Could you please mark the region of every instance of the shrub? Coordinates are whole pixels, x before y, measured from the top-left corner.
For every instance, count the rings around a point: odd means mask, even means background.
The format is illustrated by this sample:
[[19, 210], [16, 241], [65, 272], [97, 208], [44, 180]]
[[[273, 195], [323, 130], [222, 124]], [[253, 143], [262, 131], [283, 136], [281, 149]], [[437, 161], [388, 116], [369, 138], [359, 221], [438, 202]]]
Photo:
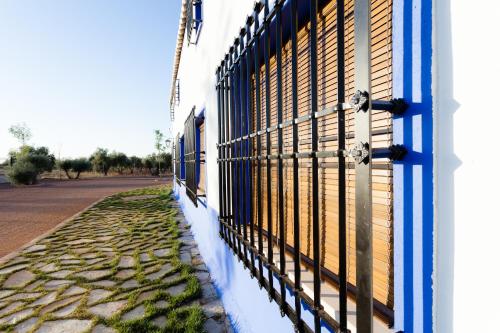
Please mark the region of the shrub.
[[15, 151], [11, 152], [11, 158], [14, 163], [18, 160], [24, 159], [26, 161], [30, 162], [35, 168], [38, 174], [39, 174], [45, 171], [51, 172], [55, 164], [55, 159], [54, 155], [49, 153], [48, 147], [40, 147], [36, 148], [32, 146], [25, 145], [20, 148], [19, 151]]
[[54, 155], [50, 154], [48, 148], [44, 147], [40, 147], [36, 148], [28, 145], [24, 145], [17, 151], [13, 151], [9, 152], [12, 165], [8, 174], [11, 181], [15, 184], [31, 184], [36, 183], [38, 175], [45, 171], [52, 171], [55, 164], [55, 159]]
[[31, 185], [36, 183], [38, 174], [37, 169], [31, 162], [24, 158], [20, 159], [17, 159], [13, 166], [8, 169], [7, 175], [9, 179], [12, 183], [17, 184]]

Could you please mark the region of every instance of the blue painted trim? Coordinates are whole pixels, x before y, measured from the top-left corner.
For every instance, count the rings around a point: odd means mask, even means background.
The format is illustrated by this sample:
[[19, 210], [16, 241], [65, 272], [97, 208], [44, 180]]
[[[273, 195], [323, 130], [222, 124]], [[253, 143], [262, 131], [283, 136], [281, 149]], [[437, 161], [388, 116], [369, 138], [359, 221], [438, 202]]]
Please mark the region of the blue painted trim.
[[432, 279], [433, 257], [433, 156], [432, 81], [431, 70], [432, 50], [432, 0], [394, 0], [393, 5], [393, 96], [405, 99], [410, 106], [403, 116], [394, 119], [393, 138], [395, 144], [403, 144], [409, 151], [404, 160], [394, 164], [394, 276], [395, 310], [395, 331], [402, 330], [406, 333], [419, 332], [432, 332]]

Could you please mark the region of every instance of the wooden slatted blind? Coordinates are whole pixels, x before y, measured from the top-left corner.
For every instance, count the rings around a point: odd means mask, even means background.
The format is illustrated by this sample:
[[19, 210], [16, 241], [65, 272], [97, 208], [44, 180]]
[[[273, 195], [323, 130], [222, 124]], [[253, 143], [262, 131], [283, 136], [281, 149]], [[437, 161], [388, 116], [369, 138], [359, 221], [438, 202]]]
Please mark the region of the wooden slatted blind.
[[200, 150], [199, 172], [198, 191], [199, 194], [204, 194], [206, 193], [205, 184], [206, 180], [205, 169], [205, 123], [203, 122], [198, 126], [199, 130]]
[[[393, 309], [393, 231], [392, 166], [389, 161], [377, 160], [373, 166], [373, 227], [374, 255], [373, 259], [374, 289], [374, 298], [389, 308]], [[372, 0], [371, 10], [372, 22], [372, 99], [389, 100], [392, 96], [392, 0]], [[319, 163], [321, 241], [321, 265], [334, 274], [338, 274], [338, 172], [336, 158], [320, 158]], [[321, 10], [318, 16], [318, 110], [337, 105], [336, 12], [335, 4], [333, 0]], [[301, 253], [312, 259], [312, 192], [311, 163], [309, 159], [299, 159], [300, 223]], [[299, 117], [310, 113], [309, 27], [305, 26], [298, 33], [298, 104]], [[352, 285], [356, 284], [355, 230], [355, 173], [353, 161], [347, 164], [346, 174], [348, 282]], [[345, 0], [345, 87], [347, 99], [354, 94], [354, 22], [353, 18], [354, 0]], [[287, 245], [293, 246], [293, 184], [292, 159], [284, 159], [283, 163], [284, 185], [284, 212]], [[392, 143], [392, 120], [390, 113], [383, 111], [372, 111], [373, 148], [389, 147]], [[284, 44], [282, 51], [283, 91], [283, 122], [292, 119], [291, 42]], [[337, 114], [318, 119], [319, 150], [337, 150]], [[266, 166], [270, 162], [272, 177], [272, 193], [271, 197], [273, 232], [278, 237], [278, 177], [276, 160], [261, 160], [262, 184], [266, 184]], [[277, 123], [276, 76], [276, 58], [270, 60], [270, 111], [271, 127]], [[311, 122], [304, 122], [299, 125], [299, 152], [311, 151]], [[262, 204], [263, 226], [267, 231], [268, 219], [267, 215], [268, 195], [265, 187], [259, 188], [254, 186], [253, 207], [257, 207], [257, 195], [261, 196]], [[266, 127], [266, 97], [265, 67], [261, 66], [261, 129]], [[346, 147], [353, 147], [356, 143], [354, 136], [354, 115], [352, 110], [346, 113]], [[266, 135], [261, 135], [262, 155], [278, 153], [277, 130], [271, 133], [271, 151], [266, 152]], [[292, 153], [292, 126], [283, 129], [283, 153]], [[253, 182], [257, 182], [257, 162], [253, 161]], [[255, 108], [252, 116], [253, 132], [257, 131]], [[252, 99], [255, 107], [255, 89], [252, 89]], [[257, 220], [257, 210], [253, 209], [255, 222]], [[255, 157], [256, 138], [253, 143]]]
[[181, 149], [180, 140], [180, 136], [178, 133], [175, 140], [174, 148], [175, 150], [175, 176], [178, 183], [180, 184], [181, 172], [181, 154], [180, 147]]

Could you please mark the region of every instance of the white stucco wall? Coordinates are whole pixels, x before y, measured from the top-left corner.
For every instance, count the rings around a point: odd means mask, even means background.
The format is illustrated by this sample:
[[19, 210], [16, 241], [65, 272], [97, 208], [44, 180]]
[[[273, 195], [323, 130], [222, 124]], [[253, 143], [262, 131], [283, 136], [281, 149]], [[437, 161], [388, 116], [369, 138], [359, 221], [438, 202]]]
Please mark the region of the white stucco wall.
[[[205, 113], [206, 137], [206, 155], [211, 156], [217, 156], [217, 120], [216, 69], [234, 41], [245, 21], [247, 16], [253, 12], [254, 0], [203, 0], [203, 24], [197, 45], [186, 46], [185, 42], [180, 63], [178, 78], [180, 83], [180, 103], [175, 112], [175, 120], [173, 126], [174, 137], [179, 132], [183, 133], [184, 122], [192, 107], [196, 105], [196, 110], [200, 110], [205, 107], [209, 111]], [[218, 199], [217, 166], [216, 159], [212, 158], [207, 160], [206, 168], [207, 174], [207, 198], [209, 206], [218, 207]]]
[[206, 157], [206, 178], [207, 208], [200, 204], [196, 208], [186, 195], [184, 186], [175, 186], [175, 192], [195, 237], [202, 255], [209, 269], [225, 308], [238, 332], [293, 332], [292, 322], [286, 317], [282, 319], [277, 303], [269, 302], [266, 289], [259, 289], [256, 279], [251, 279], [249, 272], [236, 258], [226, 244], [219, 237], [219, 224], [217, 219], [218, 201], [218, 172], [216, 159], [217, 151], [218, 111], [216, 89], [216, 69], [234, 41], [246, 19], [253, 11], [254, 0], [203, 0], [203, 23], [197, 44], [188, 46], [184, 43], [178, 75], [180, 86], [180, 104], [175, 110], [175, 120], [172, 127], [173, 136], [184, 132], [184, 122], [194, 105], [197, 112], [205, 108], [205, 143]]
[[500, 66], [498, 41], [500, 32], [498, 15], [500, 8], [500, 1], [434, 0], [434, 81], [435, 169], [435, 220], [434, 331], [438, 333], [465, 332], [498, 332], [498, 303], [500, 296], [498, 285], [499, 261], [497, 257], [500, 231], [499, 202], [500, 177], [498, 173], [500, 158], [497, 154], [500, 129], [500, 111], [498, 106]]

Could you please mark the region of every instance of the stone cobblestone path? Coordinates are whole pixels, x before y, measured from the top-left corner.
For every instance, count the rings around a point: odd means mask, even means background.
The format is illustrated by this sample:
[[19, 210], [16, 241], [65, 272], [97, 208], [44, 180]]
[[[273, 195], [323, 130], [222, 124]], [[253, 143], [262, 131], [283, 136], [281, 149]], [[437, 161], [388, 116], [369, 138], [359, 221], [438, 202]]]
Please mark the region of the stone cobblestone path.
[[230, 325], [190, 231], [168, 187], [154, 187], [117, 194], [102, 201], [47, 237], [20, 252], [17, 256], [0, 266], [0, 332], [74, 333], [85, 332], [97, 333], [124, 332], [231, 332]]

